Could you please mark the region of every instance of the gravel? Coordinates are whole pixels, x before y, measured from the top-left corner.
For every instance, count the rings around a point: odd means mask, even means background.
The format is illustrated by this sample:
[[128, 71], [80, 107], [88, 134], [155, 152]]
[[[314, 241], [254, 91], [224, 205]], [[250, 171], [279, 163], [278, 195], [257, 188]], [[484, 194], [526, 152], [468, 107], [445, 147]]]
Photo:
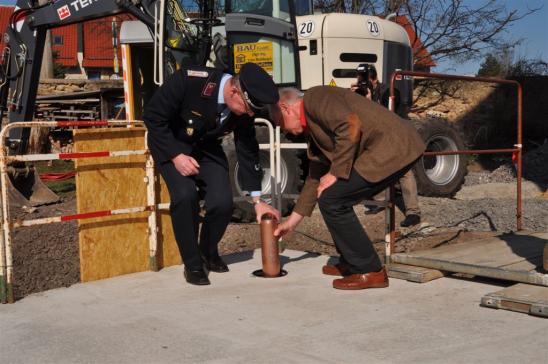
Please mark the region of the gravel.
[[[491, 231], [508, 232], [516, 230], [516, 199], [494, 199], [490, 198], [471, 200], [457, 200], [437, 198], [427, 198], [421, 197], [420, 202], [423, 219], [432, 226], [448, 228], [453, 227], [460, 228], [466, 231]], [[533, 231], [546, 231], [548, 227], [548, 216], [546, 212], [548, 208], [548, 200], [540, 199], [525, 199], [522, 206], [523, 210], [523, 229]]]

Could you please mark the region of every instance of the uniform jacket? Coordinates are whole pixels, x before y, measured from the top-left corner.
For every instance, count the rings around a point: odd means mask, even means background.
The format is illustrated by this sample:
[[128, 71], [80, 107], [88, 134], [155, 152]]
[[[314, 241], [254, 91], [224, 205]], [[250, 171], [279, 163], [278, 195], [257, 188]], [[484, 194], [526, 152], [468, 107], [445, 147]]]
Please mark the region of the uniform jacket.
[[308, 129], [308, 142], [309, 174], [295, 208], [296, 212], [304, 216], [310, 216], [317, 200], [317, 189], [320, 177], [329, 172], [341, 179], [348, 179], [352, 168], [369, 183], [378, 183], [418, 159], [425, 150], [425, 146], [417, 132], [411, 124], [377, 103], [369, 100], [349, 90], [330, 86], [318, 86], [308, 90], [304, 97], [304, 108]]
[[239, 166], [240, 175], [244, 189], [251, 191], [261, 191], [261, 171], [259, 161], [259, 148], [255, 135], [254, 120], [247, 115], [237, 116], [231, 113], [220, 126], [218, 119], [219, 112], [217, 103], [220, 83], [222, 72], [212, 68], [201, 68], [197, 67], [178, 70], [157, 90], [145, 108], [143, 118], [148, 130], [148, 146], [156, 163], [166, 163], [179, 154], [198, 156], [202, 154], [207, 154], [213, 159], [228, 170], [228, 162], [220, 144], [222, 137], [234, 131], [234, 139]]

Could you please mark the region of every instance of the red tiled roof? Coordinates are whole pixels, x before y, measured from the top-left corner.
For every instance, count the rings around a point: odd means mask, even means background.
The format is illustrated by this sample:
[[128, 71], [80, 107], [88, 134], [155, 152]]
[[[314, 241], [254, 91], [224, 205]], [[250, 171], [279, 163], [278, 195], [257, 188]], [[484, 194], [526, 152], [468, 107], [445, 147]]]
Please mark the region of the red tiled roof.
[[426, 48], [424, 46], [421, 40], [418, 38], [413, 26], [409, 21], [406, 16], [398, 16], [394, 18], [395, 22], [400, 25], [405, 29], [408, 34], [411, 44], [413, 48], [413, 56], [415, 60], [415, 64], [420, 66], [427, 67], [433, 67], [437, 65]]

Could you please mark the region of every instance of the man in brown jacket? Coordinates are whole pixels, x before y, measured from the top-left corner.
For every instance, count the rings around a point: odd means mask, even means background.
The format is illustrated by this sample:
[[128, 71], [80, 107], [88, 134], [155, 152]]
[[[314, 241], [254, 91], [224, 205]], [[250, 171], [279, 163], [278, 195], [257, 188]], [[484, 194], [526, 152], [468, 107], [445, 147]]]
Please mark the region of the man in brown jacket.
[[297, 203], [290, 217], [279, 225], [274, 235], [281, 236], [293, 230], [305, 216], [310, 216], [317, 202], [340, 255], [340, 263], [323, 267], [323, 274], [344, 276], [333, 281], [333, 288], [346, 289], [380, 288], [388, 286], [387, 274], [366, 233], [353, 211], [353, 205], [370, 198], [397, 181], [408, 171], [425, 150], [425, 146], [415, 129], [395, 114], [378, 104], [362, 97], [347, 89], [325, 86], [318, 86], [308, 90], [304, 96], [297, 89], [281, 89], [278, 108], [272, 110], [272, 118], [281, 125], [282, 131], [297, 135], [305, 132], [308, 141], [309, 174]]

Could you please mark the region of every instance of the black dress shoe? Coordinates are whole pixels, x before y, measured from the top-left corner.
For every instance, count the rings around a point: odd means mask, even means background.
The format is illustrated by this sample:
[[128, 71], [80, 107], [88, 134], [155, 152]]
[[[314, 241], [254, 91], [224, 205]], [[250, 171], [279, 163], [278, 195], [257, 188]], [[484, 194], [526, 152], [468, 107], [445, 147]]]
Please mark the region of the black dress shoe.
[[189, 270], [185, 268], [184, 271], [184, 276], [187, 282], [191, 284], [198, 285], [210, 285], [210, 282], [207, 275], [205, 270]]
[[366, 209], [365, 208], [364, 214], [367, 215], [374, 215], [384, 211], [385, 208], [381, 206], [379, 206], [373, 205], [375, 206], [368, 205], [364, 205]]
[[418, 215], [414, 214], [410, 214], [406, 216], [406, 217], [400, 224], [401, 227], [408, 227], [416, 225], [420, 223], [421, 221], [421, 217]]
[[205, 258], [205, 265], [208, 270], [211, 271], [215, 272], [220, 273], [228, 272], [229, 270], [228, 266], [226, 264], [219, 255], [215, 257]]

